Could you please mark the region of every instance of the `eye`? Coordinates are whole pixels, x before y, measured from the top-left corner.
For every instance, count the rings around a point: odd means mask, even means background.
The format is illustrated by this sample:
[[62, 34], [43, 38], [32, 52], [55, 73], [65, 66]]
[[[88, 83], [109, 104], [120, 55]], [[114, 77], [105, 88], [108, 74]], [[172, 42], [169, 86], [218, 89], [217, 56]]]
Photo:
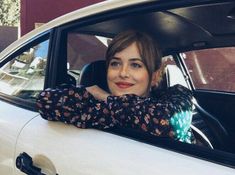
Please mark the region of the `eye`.
[[142, 64], [134, 62], [132, 64], [131, 62], [131, 67], [136, 68], [142, 68]]
[[121, 65], [122, 64], [118, 61], [113, 60], [113, 61], [110, 62], [109, 66], [112, 67], [117, 67]]

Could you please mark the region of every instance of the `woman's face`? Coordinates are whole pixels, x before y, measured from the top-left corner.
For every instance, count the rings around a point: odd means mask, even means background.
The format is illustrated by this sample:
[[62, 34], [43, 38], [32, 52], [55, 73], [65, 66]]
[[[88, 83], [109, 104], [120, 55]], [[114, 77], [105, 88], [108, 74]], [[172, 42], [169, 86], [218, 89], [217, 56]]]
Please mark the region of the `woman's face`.
[[129, 46], [125, 49], [121, 51], [116, 53], [112, 59], [111, 59], [108, 67], [107, 76], [107, 80], [109, 89], [112, 95], [119, 96], [126, 94], [134, 94], [140, 96], [147, 96], [150, 78], [146, 67], [142, 61], [138, 48], [135, 42]]

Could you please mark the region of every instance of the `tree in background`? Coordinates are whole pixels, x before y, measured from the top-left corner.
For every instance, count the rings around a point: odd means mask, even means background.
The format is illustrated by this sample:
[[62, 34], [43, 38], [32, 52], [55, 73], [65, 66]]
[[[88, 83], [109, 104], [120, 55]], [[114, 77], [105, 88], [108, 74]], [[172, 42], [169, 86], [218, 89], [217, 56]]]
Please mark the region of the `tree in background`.
[[20, 7], [19, 6], [20, 0], [1, 0], [0, 7], [0, 25], [3, 26], [17, 26], [19, 23], [19, 11]]

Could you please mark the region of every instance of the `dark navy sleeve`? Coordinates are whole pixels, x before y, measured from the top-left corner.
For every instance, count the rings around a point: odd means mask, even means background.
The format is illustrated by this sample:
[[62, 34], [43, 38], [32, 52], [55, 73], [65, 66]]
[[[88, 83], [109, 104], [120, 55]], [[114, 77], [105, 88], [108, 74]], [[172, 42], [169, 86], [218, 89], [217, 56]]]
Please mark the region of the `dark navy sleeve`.
[[107, 101], [112, 115], [120, 125], [124, 125], [125, 127], [129, 127], [158, 136], [167, 137], [173, 138], [180, 141], [190, 143], [192, 142], [192, 135], [190, 127], [191, 122], [192, 118], [192, 96], [191, 91], [184, 87], [180, 85], [176, 85], [171, 87], [164, 93], [158, 98], [145, 98], [134, 95], [113, 96], [109, 96]]
[[72, 124], [80, 128], [89, 128], [93, 127], [94, 128], [105, 129], [111, 127], [113, 127], [115, 122], [111, 116], [107, 105], [104, 101], [100, 101], [95, 99], [84, 87], [77, 87], [72, 86], [68, 87], [59, 87], [55, 89], [47, 89], [41, 92], [38, 97], [36, 104], [39, 112], [44, 119], [52, 121], [60, 121], [68, 124]]
[[191, 101], [192, 95], [190, 91], [182, 86], [178, 85], [170, 88], [158, 98], [148, 97], [150, 98], [136, 96], [131, 94], [120, 96], [110, 96], [107, 98], [107, 102], [96, 100], [85, 88], [71, 87], [67, 88], [47, 89], [41, 92], [37, 100], [37, 106], [41, 115], [44, 119], [72, 124], [80, 128], [93, 128], [104, 129], [117, 126], [131, 128], [152, 134], [152, 135], [173, 138], [177, 140], [190, 143], [191, 141], [191, 132], [190, 127], [192, 116], [191, 112], [192, 110], [192, 103]]

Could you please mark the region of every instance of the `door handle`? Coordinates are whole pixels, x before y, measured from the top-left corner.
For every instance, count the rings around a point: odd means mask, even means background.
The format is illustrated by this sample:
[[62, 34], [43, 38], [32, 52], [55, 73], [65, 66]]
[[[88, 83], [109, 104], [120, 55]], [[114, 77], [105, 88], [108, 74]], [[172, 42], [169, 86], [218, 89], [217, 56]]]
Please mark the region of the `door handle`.
[[40, 168], [37, 167], [33, 165], [33, 163], [32, 158], [26, 153], [25, 152], [21, 153], [18, 157], [17, 155], [16, 162], [16, 167], [21, 171], [28, 175], [45, 175], [47, 174], [42, 173]]

